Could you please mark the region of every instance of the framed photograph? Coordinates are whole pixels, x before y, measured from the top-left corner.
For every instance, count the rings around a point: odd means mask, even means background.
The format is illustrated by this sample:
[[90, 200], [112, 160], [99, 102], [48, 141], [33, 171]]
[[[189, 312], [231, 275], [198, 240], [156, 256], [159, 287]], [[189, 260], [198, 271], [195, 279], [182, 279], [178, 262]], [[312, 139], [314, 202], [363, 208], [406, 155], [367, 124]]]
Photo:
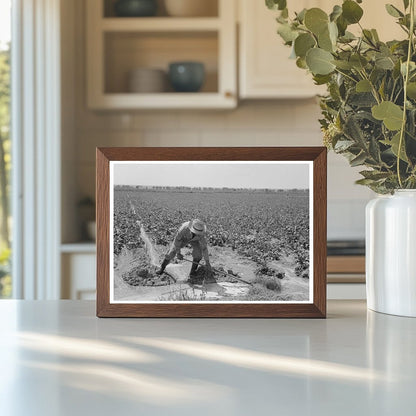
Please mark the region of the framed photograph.
[[325, 318], [326, 312], [326, 149], [322, 147], [166, 148], [97, 148], [97, 317], [244, 317], [251, 318], [280, 317]]

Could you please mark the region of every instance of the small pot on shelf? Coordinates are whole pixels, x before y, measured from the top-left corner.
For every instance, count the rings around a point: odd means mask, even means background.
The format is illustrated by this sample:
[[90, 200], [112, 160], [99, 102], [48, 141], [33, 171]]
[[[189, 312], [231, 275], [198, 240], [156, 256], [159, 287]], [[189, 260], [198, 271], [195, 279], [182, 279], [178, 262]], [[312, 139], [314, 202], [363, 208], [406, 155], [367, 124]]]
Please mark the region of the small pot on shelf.
[[202, 87], [204, 83], [205, 79], [205, 67], [203, 63], [199, 62], [184, 61], [182, 62], [174, 62], [169, 65], [169, 79], [173, 89], [177, 92], [198, 92]]
[[114, 5], [114, 9], [116, 16], [121, 17], [148, 17], [155, 16], [157, 12], [157, 0], [118, 0]]
[[165, 71], [160, 69], [148, 68], [137, 68], [129, 71], [128, 82], [128, 91], [131, 93], [161, 93], [166, 92], [167, 88], [167, 76]]

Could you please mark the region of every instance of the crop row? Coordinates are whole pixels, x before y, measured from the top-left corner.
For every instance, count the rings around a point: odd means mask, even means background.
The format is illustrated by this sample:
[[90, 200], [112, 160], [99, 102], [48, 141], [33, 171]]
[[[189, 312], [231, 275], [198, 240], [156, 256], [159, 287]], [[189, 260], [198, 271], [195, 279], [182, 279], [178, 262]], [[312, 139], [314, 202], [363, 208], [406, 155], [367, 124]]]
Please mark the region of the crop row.
[[123, 247], [136, 248], [142, 245], [137, 221], [141, 222], [147, 232], [157, 245], [168, 246], [173, 239], [178, 228], [183, 222], [198, 218], [206, 222], [210, 246], [229, 247], [260, 264], [264, 264], [272, 260], [279, 260], [282, 255], [295, 257], [297, 264], [296, 271], [299, 276], [307, 272], [309, 265], [309, 212], [307, 191], [288, 191], [276, 194], [245, 192], [218, 193], [161, 191], [125, 190], [115, 192], [114, 211], [114, 253], [119, 254]]

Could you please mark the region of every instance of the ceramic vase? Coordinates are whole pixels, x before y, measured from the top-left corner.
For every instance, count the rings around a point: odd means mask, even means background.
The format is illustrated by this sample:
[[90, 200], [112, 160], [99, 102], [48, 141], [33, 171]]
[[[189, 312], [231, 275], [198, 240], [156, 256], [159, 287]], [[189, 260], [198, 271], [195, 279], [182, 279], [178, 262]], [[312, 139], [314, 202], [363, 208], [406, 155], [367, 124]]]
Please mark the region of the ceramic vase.
[[375, 311], [390, 314], [412, 317], [416, 317], [416, 190], [397, 190], [394, 195], [380, 196], [369, 202], [366, 208], [366, 279], [367, 301], [368, 308]]

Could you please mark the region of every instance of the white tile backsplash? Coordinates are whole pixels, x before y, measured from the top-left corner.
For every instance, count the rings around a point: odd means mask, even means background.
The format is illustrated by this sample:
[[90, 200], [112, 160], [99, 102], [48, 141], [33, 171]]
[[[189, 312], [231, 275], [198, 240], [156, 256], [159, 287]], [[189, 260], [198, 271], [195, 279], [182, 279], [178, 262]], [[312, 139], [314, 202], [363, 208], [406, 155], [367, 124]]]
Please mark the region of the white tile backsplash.
[[329, 199], [327, 211], [328, 218], [328, 231], [327, 233], [328, 239], [332, 239], [336, 240], [341, 239], [363, 239], [365, 234], [365, 207], [368, 201], [367, 199], [339, 199], [337, 200]]

